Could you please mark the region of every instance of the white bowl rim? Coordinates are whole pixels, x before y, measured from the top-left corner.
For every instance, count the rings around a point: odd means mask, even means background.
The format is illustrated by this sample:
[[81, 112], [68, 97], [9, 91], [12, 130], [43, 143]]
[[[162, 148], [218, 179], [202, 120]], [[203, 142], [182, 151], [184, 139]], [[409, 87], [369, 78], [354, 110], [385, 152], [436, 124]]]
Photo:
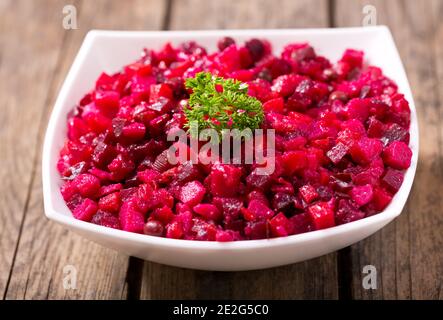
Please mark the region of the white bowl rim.
[[[333, 28], [289, 29], [241, 29], [207, 30], [167, 31], [130, 31], [92, 30], [88, 32], [62, 86], [51, 114], [44, 140], [42, 159], [42, 175], [45, 215], [49, 219], [78, 230], [97, 233], [116, 239], [139, 243], [147, 246], [184, 248], [189, 249], [209, 249], [225, 251], [240, 250], [247, 250], [262, 247], [290, 246], [294, 244], [314, 240], [318, 240], [360, 229], [365, 225], [373, 225], [386, 221], [390, 221], [400, 215], [411, 189], [417, 166], [419, 143], [419, 137], [418, 124], [415, 105], [408, 80], [399, 54], [388, 27], [384, 26], [373, 26], [369, 27]], [[305, 233], [276, 238], [227, 242], [174, 239], [151, 236], [123, 231], [101, 226], [78, 220], [71, 216], [64, 215], [56, 211], [52, 205], [55, 198], [51, 191], [51, 185], [55, 182], [48, 178], [50, 170], [50, 151], [55, 133], [56, 121], [62, 111], [62, 101], [74, 79], [74, 75], [78, 70], [94, 38], [101, 37], [123, 36], [127, 37], [145, 35], [151, 37], [163, 37], [167, 35], [186, 36], [219, 36], [227, 34], [235, 36], [244, 36], [250, 33], [259, 33], [269, 37], [275, 34], [288, 34], [295, 33], [310, 34], [343, 32], [348, 33], [366, 32], [375, 31], [385, 33], [389, 38], [392, 49], [401, 66], [400, 76], [406, 80], [407, 88], [401, 93], [407, 96], [411, 112], [410, 144], [415, 146], [410, 167], [406, 171], [404, 180], [401, 187], [385, 210], [375, 215], [356, 221], [326, 229], [313, 231]]]

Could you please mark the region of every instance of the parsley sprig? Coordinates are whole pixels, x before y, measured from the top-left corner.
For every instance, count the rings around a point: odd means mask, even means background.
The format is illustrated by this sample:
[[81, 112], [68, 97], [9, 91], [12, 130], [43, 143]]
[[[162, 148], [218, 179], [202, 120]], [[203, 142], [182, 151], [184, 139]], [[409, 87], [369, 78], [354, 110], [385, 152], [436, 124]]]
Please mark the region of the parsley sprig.
[[247, 84], [233, 79], [225, 79], [207, 72], [201, 72], [196, 74], [195, 78], [187, 78], [185, 84], [187, 88], [192, 90], [188, 103], [188, 106], [183, 109], [187, 120], [186, 128], [191, 128], [191, 124], [201, 130], [209, 128], [215, 129], [220, 133], [225, 129], [237, 129], [241, 131], [248, 128], [252, 130], [258, 128], [264, 119], [264, 115], [261, 102], [255, 98], [247, 94], [248, 88]]

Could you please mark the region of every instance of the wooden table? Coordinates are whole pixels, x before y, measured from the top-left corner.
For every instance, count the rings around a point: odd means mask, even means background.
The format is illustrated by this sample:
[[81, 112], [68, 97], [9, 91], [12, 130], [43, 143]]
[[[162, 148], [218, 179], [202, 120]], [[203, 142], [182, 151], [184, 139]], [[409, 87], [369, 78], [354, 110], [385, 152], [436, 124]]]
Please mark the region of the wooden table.
[[[87, 31], [94, 28], [103, 29], [155, 30], [170, 29], [342, 27], [362, 25], [362, 8], [368, 1], [330, 0], [270, 1], [238, 0], [188, 0], [112, 1], [0, 0], [0, 231], [0, 294], [6, 299], [89, 299], [227, 298], [346, 299], [442, 299], [443, 255], [443, 106], [443, 21], [443, 0], [417, 1], [371, 0], [377, 11], [378, 24], [386, 24], [391, 28], [407, 71], [418, 109], [421, 143], [418, 169], [413, 189], [403, 214], [388, 226], [368, 239], [343, 250], [310, 261], [268, 270], [230, 273], [194, 271], [165, 266], [128, 257], [97, 245], [47, 220], [43, 213], [41, 178], [41, 145], [49, 114], [61, 84]], [[374, 265], [378, 272], [378, 289], [365, 291], [362, 286], [362, 267], [369, 264]], [[78, 30], [66, 30], [62, 27], [63, 7], [72, 3], [77, 10]], [[64, 267], [72, 264], [77, 270], [77, 290], [63, 289]]]

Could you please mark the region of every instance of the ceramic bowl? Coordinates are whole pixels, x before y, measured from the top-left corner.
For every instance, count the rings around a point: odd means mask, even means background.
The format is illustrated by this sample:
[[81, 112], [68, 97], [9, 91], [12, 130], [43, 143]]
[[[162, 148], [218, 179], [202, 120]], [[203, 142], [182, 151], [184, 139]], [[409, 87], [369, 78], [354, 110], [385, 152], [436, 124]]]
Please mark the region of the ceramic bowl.
[[[45, 215], [51, 220], [57, 222], [91, 240], [128, 255], [164, 264], [195, 269], [229, 271], [268, 268], [302, 261], [323, 255], [353, 244], [367, 237], [386, 225], [401, 213], [411, 188], [416, 170], [418, 153], [418, 129], [415, 105], [404, 69], [390, 32], [385, 26], [335, 29], [241, 30], [132, 32], [133, 31], [91, 31], [87, 34], [74, 62], [60, 91], [50, 118], [44, 142], [42, 167]], [[388, 207], [381, 213], [361, 220], [327, 229], [281, 238], [224, 243], [178, 240], [142, 235], [104, 227], [74, 219], [59, 191], [62, 181], [56, 169], [59, 152], [64, 143], [66, 132], [66, 116], [78, 100], [94, 86], [95, 80], [102, 71], [110, 73], [118, 71], [120, 67], [138, 58], [140, 53], [144, 47], [157, 49], [167, 41], [177, 44], [187, 40], [194, 40], [211, 50], [215, 50], [217, 41], [221, 36], [230, 36], [239, 41], [255, 37], [268, 39], [277, 53], [288, 43], [299, 42], [309, 42], [320, 55], [324, 55], [332, 61], [338, 60], [346, 48], [362, 49], [369, 64], [381, 67], [386, 75], [393, 79], [410, 104], [411, 111], [410, 146], [413, 152], [412, 164], [405, 174], [404, 182]]]

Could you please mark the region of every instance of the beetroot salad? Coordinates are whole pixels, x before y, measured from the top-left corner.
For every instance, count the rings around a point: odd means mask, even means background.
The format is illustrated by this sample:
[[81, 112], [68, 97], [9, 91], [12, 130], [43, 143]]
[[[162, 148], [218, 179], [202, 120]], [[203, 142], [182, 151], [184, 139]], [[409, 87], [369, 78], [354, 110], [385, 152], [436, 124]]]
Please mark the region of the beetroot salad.
[[[195, 42], [187, 42], [175, 47], [168, 43], [158, 51], [144, 49], [142, 57], [113, 74], [102, 73], [91, 90], [75, 106], [68, 116], [66, 142], [60, 153], [57, 168], [62, 178], [61, 194], [76, 219], [111, 228], [154, 236], [188, 240], [229, 241], [282, 237], [332, 227], [368, 217], [384, 210], [402, 184], [405, 171], [411, 164], [412, 151], [409, 147], [410, 106], [393, 81], [383, 75], [382, 69], [365, 64], [363, 51], [347, 49], [336, 64], [321, 56], [307, 43], [288, 44], [278, 56], [273, 53], [270, 43], [263, 39], [252, 39], [241, 44], [228, 37], [219, 40], [217, 52], [210, 52]], [[222, 143], [212, 143], [211, 161], [202, 161], [204, 144], [200, 141], [193, 145], [192, 123], [200, 130], [211, 129], [219, 139], [228, 129], [251, 130], [255, 133], [255, 143], [247, 144], [253, 137], [230, 137], [240, 142], [242, 156], [251, 151], [262, 151], [266, 158], [265, 162], [237, 160], [231, 152], [227, 157], [215, 156], [215, 151]], [[190, 157], [172, 162], [168, 156], [171, 146], [178, 146]], [[168, 136], [179, 131], [187, 133], [183, 142], [169, 141]], [[265, 174], [259, 170], [272, 163], [272, 170]]]

